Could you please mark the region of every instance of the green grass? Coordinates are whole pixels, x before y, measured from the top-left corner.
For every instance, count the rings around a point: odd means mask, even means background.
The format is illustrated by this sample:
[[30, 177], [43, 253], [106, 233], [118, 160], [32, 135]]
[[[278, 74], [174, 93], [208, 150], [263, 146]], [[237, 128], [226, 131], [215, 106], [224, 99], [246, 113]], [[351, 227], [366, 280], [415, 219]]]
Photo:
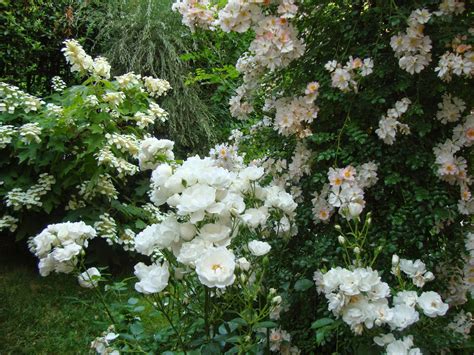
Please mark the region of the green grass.
[[43, 278], [33, 268], [23, 265], [9, 263], [0, 265], [0, 354], [89, 354], [89, 344], [95, 337], [100, 335], [105, 328], [98, 323], [106, 319], [99, 304], [95, 303], [91, 292], [78, 286], [74, 277], [70, 275], [53, 275]]

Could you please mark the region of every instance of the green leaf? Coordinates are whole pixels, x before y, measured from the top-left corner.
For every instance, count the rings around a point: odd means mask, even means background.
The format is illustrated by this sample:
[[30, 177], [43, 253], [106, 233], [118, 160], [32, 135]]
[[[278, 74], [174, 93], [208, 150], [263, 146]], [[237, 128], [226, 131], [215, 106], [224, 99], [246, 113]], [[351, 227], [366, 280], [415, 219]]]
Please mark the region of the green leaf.
[[274, 328], [278, 326], [278, 324], [274, 322], [270, 321], [263, 321], [265, 322], [260, 322], [255, 324], [252, 328], [254, 330], [261, 328]]
[[312, 287], [314, 283], [311, 280], [303, 278], [295, 282], [294, 289], [297, 291], [302, 292], [307, 290]]
[[312, 323], [311, 328], [312, 329], [317, 329], [328, 325], [334, 323], [334, 320], [330, 318], [321, 318]]

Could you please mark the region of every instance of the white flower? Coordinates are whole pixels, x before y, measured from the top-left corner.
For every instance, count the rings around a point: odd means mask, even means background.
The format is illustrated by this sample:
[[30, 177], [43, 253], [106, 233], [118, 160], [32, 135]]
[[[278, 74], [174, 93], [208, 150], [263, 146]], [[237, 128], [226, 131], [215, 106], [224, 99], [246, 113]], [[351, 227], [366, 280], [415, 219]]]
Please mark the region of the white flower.
[[437, 316], [444, 316], [449, 308], [448, 304], [444, 303], [443, 302], [439, 294], [430, 290], [429, 292], [423, 292], [418, 298], [417, 303], [422, 309], [425, 315], [429, 317], [433, 318]]
[[383, 335], [374, 337], [373, 339], [376, 344], [380, 346], [384, 346], [395, 341], [395, 338], [393, 334], [392, 333], [388, 333]]
[[177, 257], [177, 261], [186, 265], [194, 267], [197, 260], [206, 252], [209, 247], [210, 249], [210, 243], [206, 242], [202, 239], [198, 237], [196, 237], [189, 242], [183, 243], [178, 253]]
[[203, 240], [208, 241], [213, 243], [217, 243], [225, 241], [230, 236], [231, 230], [229, 227], [222, 224], [209, 223], [204, 225], [199, 231], [199, 235]]
[[244, 257], [240, 257], [242, 258], [237, 259], [236, 263], [238, 268], [244, 271], [249, 271], [249, 270], [251, 266], [250, 262]]
[[105, 78], [108, 79], [110, 78], [110, 71], [111, 67], [106, 58], [102, 57], [98, 57], [94, 59], [93, 66], [93, 73], [97, 75]]
[[415, 323], [419, 320], [419, 313], [412, 307], [410, 307], [405, 304], [397, 304], [392, 308], [393, 312], [393, 316], [392, 320], [388, 322], [392, 329], [402, 330]]
[[161, 292], [168, 284], [169, 276], [170, 276], [167, 263], [163, 263], [163, 266], [156, 263], [149, 266], [145, 265], [145, 264], [141, 262], [134, 266], [134, 273], [140, 281], [135, 284], [135, 290], [139, 292], [145, 294], [149, 294]]
[[413, 308], [415, 307], [417, 303], [418, 297], [417, 293], [414, 291], [401, 291], [395, 295], [393, 301], [394, 305], [400, 304], [404, 304], [408, 306]]
[[248, 243], [248, 247], [251, 253], [255, 256], [262, 256], [266, 254], [271, 250], [271, 246], [269, 243], [255, 240], [253, 240]]
[[261, 207], [259, 208], [253, 208], [247, 209], [243, 215], [242, 214], [241, 218], [246, 225], [251, 228], [256, 228], [260, 226], [264, 226], [269, 216], [268, 210], [269, 209], [265, 207]]
[[233, 253], [224, 247], [217, 248], [210, 248], [196, 261], [196, 272], [201, 283], [209, 287], [223, 288], [232, 284], [235, 279], [234, 271], [235, 267], [235, 257]]
[[85, 272], [81, 273], [78, 277], [78, 281], [81, 287], [88, 288], [92, 288], [97, 287], [98, 283], [98, 279], [100, 279], [101, 275], [99, 270], [97, 268], [93, 267], [88, 269]]

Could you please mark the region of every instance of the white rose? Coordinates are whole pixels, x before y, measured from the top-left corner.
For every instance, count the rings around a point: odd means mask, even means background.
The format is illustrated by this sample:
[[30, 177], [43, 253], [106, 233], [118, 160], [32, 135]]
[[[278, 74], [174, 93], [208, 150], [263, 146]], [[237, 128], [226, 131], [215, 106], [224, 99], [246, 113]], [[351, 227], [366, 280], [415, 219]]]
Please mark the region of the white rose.
[[235, 279], [234, 271], [235, 267], [235, 255], [224, 247], [217, 248], [210, 248], [196, 261], [196, 272], [201, 283], [209, 287], [214, 287], [223, 288], [232, 284]]
[[183, 215], [195, 212], [202, 212], [213, 204], [215, 203], [216, 189], [207, 185], [201, 184], [197, 184], [188, 188], [183, 191], [181, 196], [180, 201], [176, 206], [180, 215]]
[[257, 209], [253, 208], [247, 209], [243, 215], [242, 214], [241, 218], [246, 225], [251, 228], [257, 228], [257, 227], [265, 225], [269, 215], [268, 212], [268, 208], [266, 207], [261, 207]]
[[70, 260], [75, 256], [76, 256], [81, 252], [82, 248], [80, 245], [73, 243], [74, 244], [69, 244], [65, 246], [62, 248], [58, 247], [53, 250], [52, 254], [53, 258], [57, 261], [62, 263]]
[[186, 241], [189, 241], [193, 239], [197, 232], [197, 230], [195, 226], [193, 224], [189, 223], [181, 223], [179, 227], [179, 231], [182, 239]]
[[198, 237], [196, 237], [189, 242], [183, 243], [178, 253], [177, 257], [177, 261], [186, 265], [194, 267], [197, 260], [210, 246], [210, 244], [206, 242], [202, 239]]
[[393, 301], [394, 305], [400, 304], [404, 304], [412, 308], [416, 306], [417, 301], [418, 297], [417, 292], [413, 291], [402, 291], [395, 295]]
[[437, 316], [444, 316], [449, 308], [448, 304], [444, 303], [438, 293], [431, 291], [427, 292], [423, 292], [418, 298], [417, 303], [422, 309], [425, 315], [429, 317], [433, 318]]
[[262, 177], [264, 173], [264, 169], [262, 167], [250, 166], [246, 168], [239, 172], [239, 177], [244, 180], [248, 180], [253, 181], [260, 179]]
[[248, 242], [248, 247], [251, 253], [255, 256], [262, 256], [266, 254], [271, 250], [271, 246], [269, 243], [255, 240]]
[[226, 226], [221, 224], [210, 223], [206, 224], [200, 229], [199, 234], [200, 237], [205, 240], [214, 243], [218, 243], [223, 241], [229, 237], [231, 232], [230, 228]]
[[100, 272], [97, 268], [93, 267], [88, 269], [85, 272], [81, 273], [78, 277], [78, 281], [81, 287], [88, 288], [93, 288], [97, 286], [98, 284], [98, 280], [101, 276]]
[[248, 271], [250, 269], [251, 265], [249, 261], [244, 257], [240, 257], [236, 262], [238, 268], [244, 271]]
[[134, 241], [135, 245], [135, 249], [140, 253], [144, 255], [150, 256], [153, 252], [153, 251], [156, 246], [156, 236], [158, 233], [159, 224], [153, 224], [148, 226], [142, 231], [135, 236]]
[[145, 294], [149, 294], [161, 292], [168, 284], [169, 276], [170, 276], [167, 263], [163, 263], [163, 265], [155, 264], [148, 266], [141, 262], [134, 266], [134, 273], [140, 281], [135, 284], [135, 290], [139, 292]]
[[419, 314], [415, 309], [404, 304], [398, 304], [392, 308], [394, 315], [391, 321], [388, 322], [392, 329], [402, 330], [415, 323], [419, 320]]
[[383, 335], [374, 337], [373, 339], [376, 344], [383, 347], [384, 346], [395, 341], [395, 338], [393, 334], [392, 333], [388, 333]]

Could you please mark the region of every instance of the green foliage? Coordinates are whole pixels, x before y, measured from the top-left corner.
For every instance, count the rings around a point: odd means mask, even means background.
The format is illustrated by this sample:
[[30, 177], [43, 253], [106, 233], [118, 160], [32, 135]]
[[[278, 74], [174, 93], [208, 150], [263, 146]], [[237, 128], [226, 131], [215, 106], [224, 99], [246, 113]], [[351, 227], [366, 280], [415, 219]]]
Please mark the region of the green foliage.
[[[153, 219], [153, 213], [142, 208], [149, 198], [142, 192], [148, 188], [148, 177], [138, 174], [139, 168], [135, 162], [138, 157], [140, 142], [150, 128], [146, 128], [137, 119], [136, 112], [151, 114], [148, 108], [155, 104], [149, 93], [142, 88], [144, 84], [140, 82], [127, 88], [120, 87], [120, 83], [92, 75], [80, 85], [76, 85], [48, 97], [49, 104], [40, 104], [39, 99], [31, 98], [39, 104], [35, 110], [29, 110], [23, 93], [2, 83], [2, 102], [8, 107], [19, 104], [12, 112], [1, 112], [2, 127], [12, 129], [11, 142], [3, 145], [0, 160], [1, 171], [0, 178], [3, 182], [0, 188], [0, 194], [6, 203], [1, 215], [10, 215], [18, 219], [17, 239], [32, 236], [45, 225], [64, 220], [72, 221], [83, 220], [89, 223], [117, 219], [119, 226], [108, 226], [109, 232], [117, 238], [124, 233], [126, 229], [137, 230]], [[109, 95], [123, 95], [123, 102], [117, 105], [104, 99]], [[45, 174], [53, 179], [49, 186], [41, 183], [41, 177]], [[14, 95], [16, 104], [9, 102], [8, 95]], [[21, 195], [17, 203], [14, 194], [16, 190]], [[35, 136], [31, 132], [31, 124], [37, 131]], [[161, 117], [150, 116], [158, 122]], [[34, 216], [28, 224], [24, 222]]]
[[189, 70], [189, 66], [179, 58], [193, 50], [193, 42], [186, 30], [180, 23], [180, 17], [171, 10], [172, 0], [161, 1], [157, 0], [122, 0], [102, 4], [103, 9], [95, 14], [93, 19], [89, 20], [93, 28], [97, 29], [98, 34], [89, 39], [94, 43], [93, 50], [99, 52], [108, 58], [115, 69], [119, 72], [133, 71], [147, 75], [158, 76], [169, 81], [173, 89], [163, 102], [163, 106], [170, 114], [168, 124], [165, 129], [158, 130], [158, 134], [172, 137], [176, 142], [179, 153], [184, 156], [189, 152], [207, 153], [216, 136], [213, 127], [218, 117], [205, 103], [201, 98], [203, 94], [198, 86], [188, 86], [185, 79]]

